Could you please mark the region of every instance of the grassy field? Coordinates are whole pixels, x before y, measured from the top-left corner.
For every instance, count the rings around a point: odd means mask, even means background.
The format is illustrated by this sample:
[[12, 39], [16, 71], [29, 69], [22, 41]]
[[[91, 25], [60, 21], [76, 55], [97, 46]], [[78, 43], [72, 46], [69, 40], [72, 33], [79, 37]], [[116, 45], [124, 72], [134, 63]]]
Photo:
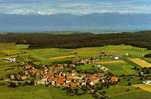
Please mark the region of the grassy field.
[[106, 54], [113, 55], [126, 56], [127, 52], [128, 54], [128, 56], [131, 57], [142, 57], [146, 54], [151, 53], [151, 51], [144, 48], [140, 48], [127, 45], [117, 45], [115, 46], [111, 45], [107, 45], [109, 46], [99, 47], [94, 47], [82, 48], [74, 49], [74, 52], [76, 52], [78, 56], [84, 57], [89, 56], [95, 56], [99, 54], [101, 52], [105, 52]]
[[38, 87], [28, 86], [21, 87], [15, 88], [9, 88], [4, 86], [0, 86], [0, 98], [3, 99], [84, 99], [86, 97], [88, 99], [93, 99], [92, 96], [87, 94], [79, 96], [72, 96], [66, 95], [66, 92], [64, 90], [52, 87], [36, 86]]
[[11, 64], [9, 63], [0, 62], [0, 78], [3, 78], [7, 76], [8, 74], [18, 71], [18, 65], [20, 64], [14, 63]]
[[119, 62], [113, 62], [115, 63], [105, 64], [103, 65], [106, 66], [108, 69], [109, 67], [109, 69], [112, 73], [120, 76], [121, 75], [132, 75], [136, 73], [135, 70], [132, 69], [133, 67], [134, 66], [126, 62], [121, 62], [117, 63]]
[[[38, 87], [27, 86], [15, 88], [10, 88], [2, 86], [0, 86], [0, 95], [1, 99], [82, 99], [86, 98], [89, 99], [93, 99], [93, 97], [92, 96], [87, 94], [79, 96], [68, 96], [64, 90], [52, 87], [37, 86]], [[134, 87], [122, 86], [113, 86], [108, 89], [104, 90], [108, 93], [105, 93], [112, 98], [110, 99], [150, 99], [151, 95], [150, 93]]]
[[142, 57], [146, 54], [149, 53], [151, 53], [151, 51], [144, 48], [140, 48], [126, 45], [119, 45], [115, 46], [109, 45], [108, 46], [102, 47], [100, 49], [105, 52], [110, 54], [115, 55], [126, 56], [127, 52], [128, 54], [128, 56], [131, 57]]
[[91, 73], [95, 73], [98, 69], [95, 65], [91, 64], [86, 64], [88, 65], [84, 65], [76, 66], [76, 70], [78, 71]]
[[112, 98], [110, 99], [150, 99], [151, 97], [151, 93], [144, 91], [139, 88], [134, 87], [130, 86], [115, 86], [111, 87], [105, 91], [108, 93], [106, 94]]
[[[23, 55], [23, 53], [29, 56], [35, 59], [36, 59], [41, 62], [46, 64], [50, 62], [52, 58], [52, 61], [54, 61], [55, 57], [61, 57], [59, 56], [66, 58], [65, 56], [76, 55], [74, 56], [85, 57], [96, 56], [100, 54], [98, 53], [105, 52], [106, 54], [120, 56], [125, 56], [128, 52], [129, 57], [142, 57], [146, 54], [151, 53], [151, 51], [147, 50], [148, 49], [134, 47], [125, 45], [110, 46], [100, 47], [93, 47], [72, 49], [65, 49], [51, 48], [35, 49], [27, 49], [28, 47], [28, 45], [18, 45], [16, 46], [12, 44], [10, 44], [11, 48], [10, 50], [8, 47], [5, 47], [5, 49], [2, 49], [0, 51], [0, 58], [8, 56], [12, 56], [17, 54], [18, 55]], [[4, 47], [4, 44], [0, 44], [0, 46], [1, 48]], [[8, 46], [9, 46], [9, 44], [5, 45]]]

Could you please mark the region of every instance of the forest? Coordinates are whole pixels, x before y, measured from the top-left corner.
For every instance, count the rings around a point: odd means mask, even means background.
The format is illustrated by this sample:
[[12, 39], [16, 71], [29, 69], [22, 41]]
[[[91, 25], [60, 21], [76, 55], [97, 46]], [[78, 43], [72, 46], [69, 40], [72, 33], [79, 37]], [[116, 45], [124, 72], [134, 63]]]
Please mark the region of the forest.
[[85, 33], [81, 33], [77, 32], [71, 33], [66, 34], [66, 33], [57, 34], [53, 33], [49, 32], [51, 33], [0, 33], [0, 42], [4, 43], [13, 42], [11, 43], [22, 44], [29, 44], [30, 46], [30, 48], [45, 48], [49, 47], [56, 48], [73, 48], [90, 47], [94, 47], [108, 45], [118, 45], [120, 44], [131, 45], [139, 47], [151, 49], [151, 31], [142, 31], [138, 32], [131, 32], [115, 33], [105, 34]]

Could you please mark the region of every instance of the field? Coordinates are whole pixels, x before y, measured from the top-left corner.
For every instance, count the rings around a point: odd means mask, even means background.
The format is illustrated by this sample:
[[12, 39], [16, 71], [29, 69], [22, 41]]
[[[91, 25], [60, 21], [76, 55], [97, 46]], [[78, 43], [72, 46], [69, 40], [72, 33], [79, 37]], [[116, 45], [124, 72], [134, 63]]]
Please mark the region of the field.
[[132, 69], [134, 66], [126, 62], [120, 63], [121, 62], [117, 63], [113, 63], [103, 65], [110, 69], [111, 72], [115, 74], [120, 76], [121, 75], [131, 75], [136, 74], [135, 70]]
[[65, 56], [61, 56], [49, 58], [51, 60], [60, 60], [68, 58], [74, 58], [76, 56], [74, 55], [67, 55]]
[[131, 61], [140, 66], [143, 68], [151, 68], [151, 64], [142, 59], [138, 58], [134, 58], [129, 60], [131, 60]]
[[113, 60], [109, 61], [103, 61], [97, 62], [97, 64], [101, 64], [106, 65], [111, 64], [122, 63], [120, 64], [124, 63], [122, 64], [127, 63], [125, 61], [121, 60]]
[[[109, 55], [117, 56], [122, 57], [118, 60], [116, 60], [109, 56], [110, 57], [105, 57], [101, 59], [100, 60], [97, 64], [101, 64], [106, 67], [114, 74], [119, 76], [124, 75], [135, 75], [137, 72], [133, 69], [135, 65], [126, 60], [124, 59], [135, 59], [136, 62], [137, 60], [137, 64], [144, 67], [149, 66], [151, 60], [149, 58], [148, 61], [149, 62], [142, 60], [144, 55], [147, 54], [151, 53], [151, 51], [144, 48], [139, 48], [131, 46], [125, 45], [118, 45], [114, 46], [112, 45], [101, 47], [90, 47], [73, 49], [53, 48], [49, 48], [29, 49], [27, 45], [3, 44], [0, 44], [0, 79], [4, 79], [10, 73], [18, 71], [20, 66], [22, 62], [25, 62], [31, 60], [36, 63], [41, 64], [50, 64], [53, 62], [59, 61], [70, 60], [75, 57], [81, 57], [81, 58], [97, 56], [102, 52], [107, 53], [105, 54]], [[14, 88], [8, 88], [10, 87], [0, 85], [0, 97], [3, 99], [82, 99], [86, 98], [89, 99], [93, 99], [93, 97], [89, 94], [87, 94], [79, 96], [70, 96], [66, 95], [65, 91], [61, 89], [52, 87], [36, 86], [38, 87], [32, 86], [25, 86]], [[108, 95], [113, 99], [150, 99], [151, 95], [151, 93], [150, 93], [142, 88], [137, 89], [136, 87], [124, 85], [125, 84], [121, 85], [114, 86], [109, 88], [110, 89], [105, 89], [107, 94]], [[91, 65], [82, 65], [76, 68], [79, 70], [88, 71], [94, 69], [94, 67], [91, 63]], [[7, 58], [9, 57], [17, 57], [18, 62], [20, 63], [12, 63], [6, 62], [1, 59]], [[127, 80], [126, 82], [123, 83], [127, 83]], [[131, 89], [128, 91], [126, 90]]]
[[38, 87], [27, 86], [15, 88], [16, 89], [12, 88], [4, 87], [0, 86], [0, 95], [1, 99], [85, 99], [83, 98], [87, 97], [87, 99], [93, 99], [92, 96], [87, 94], [79, 96], [70, 96], [66, 95], [66, 92], [61, 89], [56, 88], [52, 87], [36, 86]]
[[151, 92], [151, 85], [137, 84], [139, 85], [135, 85], [133, 86], [138, 87], [145, 91]]
[[110, 99], [150, 99], [151, 95], [151, 93], [148, 92], [140, 89], [141, 88], [138, 88], [130, 86], [112, 86], [114, 87], [110, 87], [110, 88], [106, 90], [108, 95], [113, 98]]

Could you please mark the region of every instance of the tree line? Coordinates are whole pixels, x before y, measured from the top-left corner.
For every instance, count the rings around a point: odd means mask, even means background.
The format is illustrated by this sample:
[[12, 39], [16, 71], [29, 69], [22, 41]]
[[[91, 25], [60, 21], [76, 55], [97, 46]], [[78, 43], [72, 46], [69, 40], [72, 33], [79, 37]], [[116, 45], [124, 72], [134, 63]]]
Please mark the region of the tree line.
[[92, 47], [108, 45], [116, 45], [123, 44], [136, 46], [140, 47], [144, 47], [150, 49], [151, 49], [151, 31], [142, 31], [140, 32], [131, 33], [129, 32], [118, 33], [104, 34], [85, 33], [79, 33], [63, 34], [64, 33], [60, 34], [44, 33], [6, 33], [0, 34], [0, 42], [13, 42], [17, 44], [29, 44], [31, 48], [45, 48], [49, 47], [66, 48], [73, 48], [88, 47]]

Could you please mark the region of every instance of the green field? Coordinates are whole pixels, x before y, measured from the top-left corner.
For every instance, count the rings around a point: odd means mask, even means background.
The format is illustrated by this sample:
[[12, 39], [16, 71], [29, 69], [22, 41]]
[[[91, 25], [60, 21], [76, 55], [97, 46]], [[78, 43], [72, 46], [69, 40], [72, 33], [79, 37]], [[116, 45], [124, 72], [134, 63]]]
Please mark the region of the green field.
[[133, 68], [134, 66], [126, 62], [124, 63], [113, 63], [105, 65], [108, 69], [109, 68], [112, 73], [120, 76], [121, 75], [131, 75], [136, 74], [135, 70], [133, 70]]
[[110, 99], [150, 99], [151, 97], [151, 93], [150, 93], [146, 91], [141, 90], [141, 89], [130, 86], [112, 86], [114, 87], [110, 87], [110, 88], [106, 90], [107, 94], [112, 98]]
[[[151, 51], [144, 48], [139, 48], [126, 45], [118, 45], [114, 46], [112, 45], [101, 47], [90, 47], [86, 48], [68, 49], [51, 48], [35, 49], [29, 49], [27, 45], [4, 44], [0, 44], [0, 79], [4, 78], [9, 74], [13, 72], [15, 72], [19, 70], [20, 63], [11, 63], [5, 62], [1, 59], [9, 57], [16, 57], [19, 62], [31, 60], [36, 63], [43, 64], [51, 64], [52, 62], [59, 61], [68, 60], [73, 59], [69, 57], [68, 58], [65, 56], [69, 56], [82, 57], [90, 57], [99, 55], [99, 53], [104, 52], [107, 54], [111, 55], [120, 56], [123, 58], [119, 60], [125, 61], [124, 62], [103, 64], [113, 73], [119, 76], [122, 75], [135, 75], [137, 71], [133, 70], [134, 65], [125, 60], [125, 58], [143, 58], [144, 55], [147, 54], [151, 53]], [[14, 88], [9, 88], [5, 86], [0, 86], [0, 98], [3, 99], [82, 99], [86, 98], [89, 99], [93, 99], [91, 95], [87, 94], [80, 96], [70, 96], [66, 95], [65, 91], [61, 89], [50, 87], [46, 87], [38, 86], [40, 87], [28, 86], [19, 87], [12, 89]], [[114, 86], [107, 89], [106, 88], [107, 95], [108, 95], [113, 99], [151, 99], [151, 93], [143, 91], [144, 90], [133, 88], [134, 87], [122, 86]], [[94, 68], [94, 66], [92, 65], [82, 65], [77, 67], [78, 70], [88, 71]], [[105, 58], [101, 59], [102, 62], [106, 61], [110, 62], [115, 60], [110, 57], [103, 57]], [[151, 62], [151, 60], [149, 59], [145, 59], [149, 62]], [[125, 90], [130, 89], [129, 92]], [[62, 58], [58, 58], [59, 57], [63, 57]]]
[[52, 87], [39, 86], [35, 87], [31, 86], [27, 86], [15, 88], [11, 88], [5, 87], [0, 86], [0, 98], [3, 99], [85, 99], [83, 98], [87, 97], [87, 99], [93, 99], [92, 96], [87, 94], [79, 96], [72, 96], [66, 95], [66, 92], [61, 89], [56, 88]]

